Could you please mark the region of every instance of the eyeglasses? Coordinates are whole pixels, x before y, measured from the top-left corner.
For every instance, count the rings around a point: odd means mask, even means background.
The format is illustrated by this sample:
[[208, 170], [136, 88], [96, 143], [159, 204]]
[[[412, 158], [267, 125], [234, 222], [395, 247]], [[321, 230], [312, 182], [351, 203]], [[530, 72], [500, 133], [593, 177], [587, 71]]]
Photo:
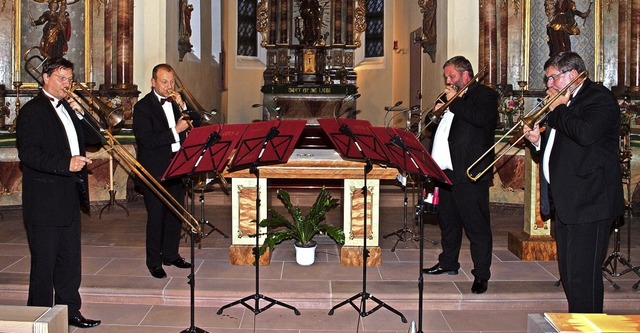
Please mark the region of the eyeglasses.
[[559, 76], [565, 73], [569, 72], [569, 70], [566, 70], [551, 76], [545, 76], [544, 78], [544, 82], [546, 83], [552, 80], [555, 81], [556, 81]]
[[51, 75], [53, 75], [57, 76], [62, 83], [71, 82], [72, 82], [74, 78], [72, 77], [66, 77], [55, 73]]

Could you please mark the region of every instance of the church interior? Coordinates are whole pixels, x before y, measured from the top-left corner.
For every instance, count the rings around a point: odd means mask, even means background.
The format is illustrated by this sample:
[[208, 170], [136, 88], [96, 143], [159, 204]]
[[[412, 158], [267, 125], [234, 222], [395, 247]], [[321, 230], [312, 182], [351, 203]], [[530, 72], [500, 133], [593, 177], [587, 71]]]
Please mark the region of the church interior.
[[[19, 314], [26, 307], [30, 254], [22, 218], [22, 173], [16, 145], [16, 120], [22, 106], [38, 94], [43, 61], [61, 55], [74, 63], [73, 91], [111, 139], [108, 144], [88, 149], [91, 214], [82, 216], [82, 282], [83, 314], [103, 320], [95, 332], [199, 332], [433, 332], [549, 332], [544, 313], [566, 313], [566, 301], [559, 282], [555, 243], [550, 220], [544, 220], [539, 210], [538, 165], [524, 145], [509, 143], [527, 113], [537, 108], [545, 96], [544, 61], [559, 48], [576, 51], [584, 59], [590, 79], [610, 89], [618, 100], [622, 117], [619, 148], [625, 204], [624, 222], [611, 233], [608, 257], [603, 269], [607, 315], [639, 315], [640, 249], [640, 227], [633, 213], [640, 206], [640, 91], [640, 0], [467, 0], [463, 1], [405, 0], [0, 0], [0, 157], [0, 306]], [[443, 63], [459, 54], [470, 60], [477, 81], [497, 91], [499, 98], [496, 150], [505, 152], [496, 158], [489, 194], [493, 238], [493, 272], [488, 291], [480, 296], [469, 292], [473, 278], [468, 239], [463, 240], [460, 275], [422, 276], [422, 269], [438, 262], [440, 234], [434, 213], [423, 213], [422, 190], [428, 178], [437, 177], [421, 164], [416, 170], [376, 158], [353, 158], [337, 138], [344, 133], [344, 124], [363, 124], [405, 137], [420, 152], [429, 150], [431, 133], [426, 125], [444, 88]], [[191, 110], [198, 112], [202, 125], [191, 130], [191, 150], [206, 145], [208, 163], [169, 170], [188, 180], [186, 204], [177, 209], [185, 224], [179, 252], [194, 265], [194, 273], [169, 267], [167, 279], [154, 279], [144, 266], [146, 210], [133, 178], [139, 175], [133, 113], [135, 103], [151, 90], [151, 69], [162, 62], [174, 67], [177, 89]], [[268, 230], [254, 223], [273, 209], [283, 209], [276, 191], [287, 189], [295, 206], [311, 207], [320, 188], [327, 188], [340, 205], [327, 214], [326, 221], [344, 232], [344, 245], [339, 245], [326, 235], [318, 235], [314, 264], [298, 265], [292, 242], [285, 242], [258, 257], [254, 249]], [[268, 136], [277, 125], [279, 144], [255, 160], [254, 151], [243, 153], [249, 128], [260, 139]], [[554, 34], [560, 5], [572, 3], [571, 28], [562, 38]], [[225, 135], [213, 144], [232, 142], [229, 151], [214, 151], [207, 139], [226, 130], [246, 135]], [[242, 298], [254, 292], [266, 298]], [[367, 154], [378, 154], [378, 148], [367, 147]], [[262, 308], [271, 296], [279, 301]], [[0, 314], [0, 332], [4, 321], [12, 321]], [[355, 302], [340, 303], [354, 294]]]

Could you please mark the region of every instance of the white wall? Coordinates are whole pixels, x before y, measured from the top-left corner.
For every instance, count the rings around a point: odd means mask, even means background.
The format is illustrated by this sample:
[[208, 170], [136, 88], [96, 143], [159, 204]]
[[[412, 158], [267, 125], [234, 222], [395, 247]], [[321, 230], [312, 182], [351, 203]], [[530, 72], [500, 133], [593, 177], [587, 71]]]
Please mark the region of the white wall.
[[167, 37], [166, 33], [167, 29], [166, 25], [167, 7], [166, 1], [162, 1], [134, 0], [134, 34], [133, 41], [134, 45], [133, 56], [134, 60], [133, 73], [133, 82], [137, 85], [142, 97], [151, 90], [151, 86], [150, 82], [152, 69], [156, 64], [166, 62], [167, 57], [166, 52]]

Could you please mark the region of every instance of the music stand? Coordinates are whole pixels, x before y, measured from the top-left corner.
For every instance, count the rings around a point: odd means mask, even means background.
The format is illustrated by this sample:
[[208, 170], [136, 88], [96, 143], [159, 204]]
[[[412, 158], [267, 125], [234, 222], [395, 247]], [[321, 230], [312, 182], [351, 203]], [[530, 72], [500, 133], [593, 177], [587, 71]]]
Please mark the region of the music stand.
[[[227, 124], [223, 125], [212, 125], [193, 128], [172, 160], [169, 166], [161, 178], [163, 180], [180, 176], [191, 175], [195, 173], [212, 171], [221, 172], [227, 164], [231, 152], [237, 145], [238, 141], [248, 125], [244, 124]], [[191, 229], [190, 234], [191, 270], [188, 278], [190, 287], [190, 314], [191, 326], [181, 332], [183, 333], [205, 333], [207, 332], [195, 326], [195, 264], [194, 233]], [[193, 197], [192, 199], [192, 212], [193, 210]], [[193, 186], [192, 180], [190, 185]]]
[[[318, 119], [319, 123], [338, 151], [342, 158], [347, 159], [365, 161], [363, 173], [363, 178], [364, 184], [362, 190], [364, 201], [363, 230], [364, 234], [363, 239], [362, 264], [363, 268], [362, 277], [362, 291], [338, 304], [331, 309], [328, 314], [333, 315], [335, 309], [347, 304], [351, 304], [353, 308], [357, 310], [360, 316], [364, 317], [374, 312], [383, 307], [400, 316], [403, 323], [408, 322], [403, 314], [367, 292], [366, 285], [367, 260], [369, 256], [369, 252], [367, 248], [367, 175], [372, 169], [372, 162], [383, 164], [387, 164], [389, 161], [385, 149], [383, 145], [371, 130], [371, 123], [365, 120], [361, 120], [344, 118], [337, 118], [335, 119]], [[366, 302], [369, 298], [377, 304], [371, 311], [366, 311]], [[361, 299], [359, 308], [353, 301], [357, 299]]]
[[[255, 259], [255, 293], [223, 306], [216, 312], [219, 316], [225, 309], [240, 304], [246, 307], [256, 315], [275, 305], [278, 305], [293, 310], [296, 315], [300, 315], [299, 311], [294, 307], [259, 293], [259, 286], [260, 254], [260, 246], [259, 242], [260, 236], [259, 229], [260, 217], [259, 166], [286, 163], [293, 152], [296, 143], [306, 124], [306, 120], [276, 120], [259, 122], [251, 124], [243, 134], [229, 170], [234, 171], [247, 168], [256, 176], [256, 232], [255, 236], [256, 242], [253, 251]], [[259, 303], [260, 298], [270, 303], [261, 308]], [[254, 299], [254, 306], [246, 302]]]
[[[398, 168], [405, 172], [419, 175], [424, 177], [424, 182], [423, 189], [425, 189], [432, 178], [444, 183], [451, 184], [451, 182], [414, 135], [406, 131], [394, 128], [376, 127], [372, 127], [372, 132], [379, 136], [385, 144], [389, 157]], [[417, 212], [418, 216], [420, 233], [419, 277], [418, 282], [419, 296], [418, 319], [418, 332], [422, 333], [423, 294], [424, 286], [423, 274], [424, 224], [424, 212], [429, 211], [436, 212], [436, 207], [429, 207], [432, 209], [427, 209], [426, 191], [422, 190], [419, 207]]]

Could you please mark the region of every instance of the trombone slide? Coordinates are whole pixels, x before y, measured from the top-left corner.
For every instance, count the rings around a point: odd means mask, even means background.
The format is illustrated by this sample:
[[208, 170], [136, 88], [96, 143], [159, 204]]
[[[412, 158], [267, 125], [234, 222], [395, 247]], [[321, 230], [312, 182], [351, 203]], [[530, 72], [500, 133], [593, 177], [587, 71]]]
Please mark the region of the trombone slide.
[[[531, 128], [540, 123], [548, 116], [550, 107], [559, 97], [564, 95], [575, 84], [580, 80], [585, 79], [587, 75], [587, 71], [582, 71], [579, 75], [574, 78], [555, 95], [547, 97], [541, 101], [529, 112], [525, 116], [521, 117], [517, 123], [497, 140], [495, 144], [491, 147], [467, 168], [466, 172], [468, 177], [473, 181], [477, 181], [482, 176], [493, 168], [499, 159], [506, 155], [507, 152], [517, 145], [517, 143], [523, 139], [527, 133], [523, 132], [524, 124]], [[484, 169], [473, 176], [474, 169], [495, 149], [497, 145], [516, 129], [518, 129], [508, 143], [497, 152], [493, 161]]]

